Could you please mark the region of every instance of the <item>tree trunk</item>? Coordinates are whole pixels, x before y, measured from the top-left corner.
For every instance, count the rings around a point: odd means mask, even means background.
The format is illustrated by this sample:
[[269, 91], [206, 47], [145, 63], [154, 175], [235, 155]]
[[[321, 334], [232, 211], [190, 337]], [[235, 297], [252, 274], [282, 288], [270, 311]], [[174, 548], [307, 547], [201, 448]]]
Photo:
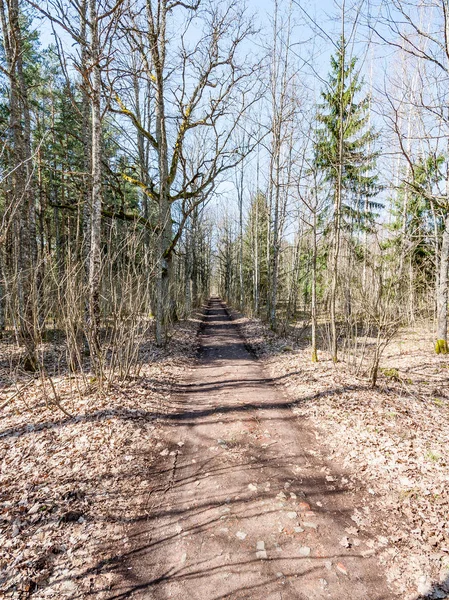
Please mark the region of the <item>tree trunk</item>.
[[24, 365], [26, 369], [33, 370], [37, 368], [34, 278], [35, 255], [34, 250], [36, 237], [34, 200], [30, 186], [31, 180], [31, 143], [30, 122], [28, 106], [28, 92], [23, 74], [23, 43], [20, 25], [18, 0], [10, 0], [7, 12], [3, 0], [0, 0], [0, 14], [4, 48], [10, 84], [9, 108], [10, 112], [10, 128], [12, 135], [11, 166], [14, 170], [11, 176], [11, 200], [19, 209], [15, 213], [10, 224], [14, 231], [18, 314], [19, 325], [17, 329], [20, 343], [25, 349]]
[[342, 33], [341, 37], [342, 41], [341, 50], [342, 54], [341, 61], [340, 89], [339, 108], [340, 109], [339, 120], [338, 158], [336, 184], [334, 200], [333, 242], [333, 248], [331, 264], [330, 315], [331, 339], [331, 353], [333, 362], [338, 362], [338, 357], [336, 315], [336, 301], [338, 277], [338, 268], [340, 245], [340, 226], [341, 214], [342, 192], [343, 158], [343, 138], [344, 134], [343, 111], [343, 97], [345, 74], [345, 49], [344, 26], [344, 2], [342, 8]]
[[102, 376], [100, 333], [100, 301], [101, 279], [101, 220], [102, 198], [102, 138], [101, 115], [101, 73], [99, 64], [100, 54], [98, 31], [98, 16], [96, 10], [96, 0], [89, 0], [89, 10], [91, 41], [92, 78], [91, 101], [91, 125], [92, 129], [91, 152], [91, 200], [89, 269], [88, 278], [88, 313], [89, 317], [88, 338], [93, 369], [97, 376]]
[[317, 310], [316, 287], [317, 265], [317, 220], [316, 207], [313, 212], [312, 242], [312, 273], [311, 306], [311, 316], [312, 338], [311, 342], [312, 346], [312, 362], [318, 362], [316, 339], [317, 319]]
[[448, 292], [449, 256], [449, 211], [444, 222], [444, 228], [442, 238], [440, 261], [440, 271], [438, 280], [437, 303], [437, 339], [435, 349], [437, 353], [447, 354], [449, 352], [447, 332]]
[[240, 167], [239, 179], [237, 187], [238, 194], [239, 214], [239, 307], [240, 311], [243, 311], [244, 305], [244, 290], [243, 267], [243, 193], [244, 165], [242, 160]]

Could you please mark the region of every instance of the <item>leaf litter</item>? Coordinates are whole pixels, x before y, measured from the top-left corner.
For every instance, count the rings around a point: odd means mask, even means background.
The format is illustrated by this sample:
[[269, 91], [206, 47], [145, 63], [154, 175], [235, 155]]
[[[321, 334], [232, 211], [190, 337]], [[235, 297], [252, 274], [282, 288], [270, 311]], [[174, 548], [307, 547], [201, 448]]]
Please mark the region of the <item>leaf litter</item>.
[[[277, 336], [258, 319], [247, 318], [234, 311], [233, 316], [248, 344], [266, 362], [275, 382], [283, 386], [292, 402], [292, 411], [298, 418], [310, 420], [328, 461], [334, 461], [353, 474], [352, 481], [340, 481], [365, 493], [365, 511], [356, 511], [351, 517], [357, 527], [347, 529], [347, 533], [354, 537], [361, 530], [380, 532], [373, 547], [365, 551], [368, 555], [375, 551], [389, 581], [404, 600], [449, 597], [449, 358], [433, 354], [432, 333], [425, 330], [405, 331], [398, 342], [390, 345], [383, 361], [377, 389], [371, 389], [366, 379], [354, 375], [346, 362], [333, 364], [328, 353], [320, 352], [320, 362], [313, 364], [310, 359], [310, 348], [294, 339]], [[345, 547], [359, 544], [357, 538], [345, 537], [339, 543]]]
[[[190, 321], [177, 326], [167, 349], [161, 350], [148, 343], [143, 356], [143, 364], [139, 377], [111, 386], [101, 395], [90, 387], [82, 394], [73, 395], [73, 375], [53, 378], [63, 406], [70, 406], [71, 418], [46, 402], [39, 381], [27, 385], [25, 391], [3, 406], [0, 429], [0, 597], [12, 599], [73, 598], [93, 594], [98, 598], [106, 597], [114, 582], [113, 566], [120, 560], [117, 548], [123, 553], [130, 549], [126, 526], [142, 511], [142, 502], [148, 502], [152, 491], [151, 473], [171, 443], [160, 423], [166, 412], [177, 409], [171, 398], [172, 386], [185, 376], [195, 356], [197, 323]], [[14, 388], [3, 382], [3, 392], [13, 394]]]

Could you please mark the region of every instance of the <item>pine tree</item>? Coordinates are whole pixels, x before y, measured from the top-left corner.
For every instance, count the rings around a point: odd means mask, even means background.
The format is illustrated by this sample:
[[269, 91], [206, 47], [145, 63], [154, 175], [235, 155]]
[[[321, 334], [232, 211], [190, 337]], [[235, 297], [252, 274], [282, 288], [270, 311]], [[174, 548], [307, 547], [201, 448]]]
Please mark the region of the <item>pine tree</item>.
[[249, 211], [248, 220], [244, 234], [244, 281], [246, 290], [251, 290], [251, 301], [255, 315], [259, 315], [261, 306], [266, 306], [268, 302], [269, 286], [269, 272], [267, 258], [267, 252], [269, 221], [269, 209], [266, 195], [258, 191], [252, 199]]
[[377, 135], [369, 125], [369, 96], [358, 99], [363, 87], [363, 82], [356, 68], [357, 58], [347, 58], [346, 43], [343, 35], [338, 43], [336, 55], [331, 57], [331, 71], [329, 76], [327, 89], [321, 93], [322, 100], [317, 117], [320, 125], [316, 132], [315, 151], [316, 168], [325, 173], [325, 179], [329, 187], [329, 197], [333, 199], [332, 241], [331, 264], [330, 309], [332, 346], [331, 350], [333, 360], [337, 362], [336, 302], [337, 282], [341, 229], [345, 228], [351, 231], [366, 229], [373, 219], [372, 209], [381, 206], [371, 199], [380, 191], [375, 172], [377, 153], [373, 148]]
[[[321, 125], [316, 132], [316, 142], [315, 146], [317, 167], [326, 173], [326, 178], [335, 196], [339, 167], [341, 162], [342, 218], [347, 226], [352, 225], [359, 228], [368, 227], [374, 217], [373, 210], [381, 208], [383, 205], [371, 199], [379, 193], [378, 177], [375, 172], [378, 153], [372, 146], [379, 136], [369, 124], [369, 116], [370, 96], [366, 95], [360, 99], [356, 98], [363, 90], [363, 81], [356, 69], [357, 58], [346, 59], [344, 48], [345, 40], [340, 40], [336, 56], [331, 56], [331, 69], [327, 89], [321, 93], [323, 101], [319, 106], [318, 121]], [[339, 155], [340, 138], [342, 147], [341, 159]]]

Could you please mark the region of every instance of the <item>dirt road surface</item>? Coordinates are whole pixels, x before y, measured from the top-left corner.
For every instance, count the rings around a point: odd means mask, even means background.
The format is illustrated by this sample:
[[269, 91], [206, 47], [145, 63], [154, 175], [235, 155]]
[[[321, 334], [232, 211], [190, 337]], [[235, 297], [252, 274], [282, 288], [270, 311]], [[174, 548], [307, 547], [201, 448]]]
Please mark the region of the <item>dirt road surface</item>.
[[161, 452], [158, 468], [151, 475], [154, 483], [143, 521], [133, 525], [129, 536], [133, 547], [121, 564], [122, 581], [111, 593], [110, 598], [213, 600], [225, 599], [266, 600], [385, 600], [396, 597], [387, 584], [372, 549], [375, 532], [360, 531], [353, 514], [363, 514], [362, 494], [347, 489], [345, 474], [337, 465], [325, 463], [319, 456], [320, 441], [312, 430], [292, 413], [290, 403], [273, 380], [267, 377], [262, 363], [252, 355], [220, 299], [212, 299], [207, 307], [200, 336], [201, 350], [199, 359], [189, 378], [179, 384], [176, 395], [176, 410], [168, 415], [164, 427], [170, 428], [170, 446]]

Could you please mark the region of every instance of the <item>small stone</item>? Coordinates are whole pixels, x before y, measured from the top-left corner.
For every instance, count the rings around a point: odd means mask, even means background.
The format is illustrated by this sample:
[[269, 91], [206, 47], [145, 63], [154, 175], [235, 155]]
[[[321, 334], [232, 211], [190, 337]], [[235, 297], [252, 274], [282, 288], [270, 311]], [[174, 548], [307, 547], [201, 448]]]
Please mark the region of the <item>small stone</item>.
[[337, 563], [336, 568], [336, 570], [346, 576], [348, 575], [348, 573], [346, 567], [341, 563]]
[[322, 586], [325, 587], [329, 584], [328, 583], [326, 579], [320, 578], [319, 581]]
[[184, 552], [181, 556], [181, 561], [179, 562], [184, 563], [185, 563], [187, 558], [187, 554], [185, 553]]
[[267, 554], [265, 550], [261, 550], [256, 552], [256, 558], [261, 559], [267, 559]]
[[348, 537], [346, 536], [344, 536], [339, 542], [339, 544], [345, 548], [350, 548], [351, 546], [351, 544]]
[[287, 513], [287, 517], [290, 519], [296, 519], [298, 516], [296, 512], [294, 511], [292, 511]]
[[247, 533], [242, 531], [238, 531], [236, 534], [236, 537], [241, 540], [243, 540], [247, 537]]
[[327, 570], [331, 570], [332, 566], [332, 561], [326, 561], [325, 560], [324, 565]]
[[257, 485], [252, 483], [248, 485], [248, 489], [251, 491], [256, 492], [257, 490]]
[[294, 532], [297, 533], [303, 533], [304, 531], [305, 530], [301, 527], [298, 526], [294, 527]]
[[281, 572], [277, 572], [276, 575], [279, 579], [280, 578], [284, 577], [284, 574]]
[[181, 441], [176, 444], [180, 447], [183, 447], [184, 446], [184, 442], [182, 441]]
[[259, 551], [265, 550], [265, 545], [264, 541], [257, 541], [256, 546], [256, 550]]
[[60, 585], [60, 588], [64, 591], [68, 592], [72, 592], [77, 590], [77, 586], [75, 582], [71, 580], [65, 580], [67, 581], [63, 581]]
[[418, 595], [419, 594], [428, 597], [429, 594], [431, 590], [432, 585], [430, 579], [425, 575], [421, 575], [418, 581], [419, 581], [417, 588]]
[[315, 523], [311, 522], [302, 522], [303, 526], [307, 528], [311, 528], [316, 530], [318, 527], [319, 526]]
[[170, 453], [169, 452], [168, 448], [164, 449], [164, 450], [160, 452], [160, 456], [166, 456]]
[[309, 547], [304, 546], [299, 548], [299, 555], [304, 557], [308, 557], [310, 555], [311, 551], [310, 547]]

